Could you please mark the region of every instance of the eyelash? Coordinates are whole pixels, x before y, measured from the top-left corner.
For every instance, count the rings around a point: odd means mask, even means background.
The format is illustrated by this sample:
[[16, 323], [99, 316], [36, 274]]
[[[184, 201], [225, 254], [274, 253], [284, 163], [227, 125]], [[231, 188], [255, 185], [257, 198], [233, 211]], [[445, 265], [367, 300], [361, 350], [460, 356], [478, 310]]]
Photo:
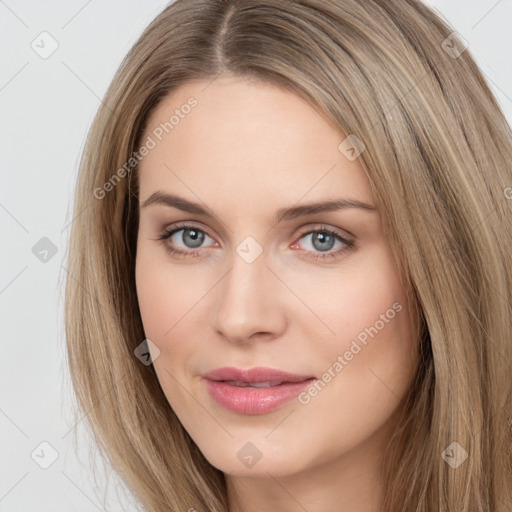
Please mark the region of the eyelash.
[[[325, 253], [309, 251], [303, 251], [313, 253], [312, 258], [316, 260], [326, 261], [337, 257], [356, 246], [355, 242], [347, 239], [335, 231], [324, 226], [320, 226], [318, 229], [305, 231], [300, 234], [298, 240], [300, 240], [306, 235], [320, 233], [331, 235], [343, 243], [344, 247], [334, 251]], [[188, 229], [200, 232], [214, 239], [209, 233], [203, 229], [190, 224], [185, 223], [176, 225], [171, 229], [165, 229], [156, 240], [164, 241], [168, 239], [177, 232]], [[190, 257], [200, 257], [193, 253], [201, 252], [201, 248], [184, 251], [184, 250], [174, 248], [166, 243], [166, 250], [175, 257], [182, 259]]]

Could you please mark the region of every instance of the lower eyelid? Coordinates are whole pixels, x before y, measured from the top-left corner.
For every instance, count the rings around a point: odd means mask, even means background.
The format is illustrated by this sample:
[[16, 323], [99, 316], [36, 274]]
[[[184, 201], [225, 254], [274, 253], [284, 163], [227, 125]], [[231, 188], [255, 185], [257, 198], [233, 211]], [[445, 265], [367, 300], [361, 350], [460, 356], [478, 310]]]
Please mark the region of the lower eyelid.
[[[165, 240], [163, 241], [169, 240], [176, 234], [182, 231], [193, 230], [203, 233], [206, 237], [210, 238], [213, 242], [217, 243], [213, 237], [208, 234], [205, 230], [199, 228], [191, 227], [179, 227], [165, 232], [161, 238]], [[208, 248], [205, 245], [204, 247], [192, 248], [180, 248], [176, 249], [185, 252], [190, 252]]]
[[[292, 247], [296, 247], [299, 241], [307, 236], [318, 233], [326, 233], [334, 237], [345, 246], [323, 252], [321, 251], [303, 250], [300, 252], [308, 253], [312, 253], [314, 258], [333, 257], [353, 247], [354, 246], [354, 242], [331, 230], [326, 228], [318, 228], [316, 229], [311, 229], [300, 234], [294, 239], [296, 240], [292, 245]], [[172, 253], [180, 253], [184, 255], [190, 254], [191, 256], [200, 251], [214, 247], [215, 246], [207, 246], [195, 248], [176, 248], [165, 242], [173, 236], [181, 231], [194, 230], [201, 232], [206, 236], [210, 238], [214, 243], [218, 245], [218, 242], [202, 228], [190, 225], [191, 226], [178, 226], [163, 232], [158, 239], [163, 241], [167, 247], [165, 248]]]

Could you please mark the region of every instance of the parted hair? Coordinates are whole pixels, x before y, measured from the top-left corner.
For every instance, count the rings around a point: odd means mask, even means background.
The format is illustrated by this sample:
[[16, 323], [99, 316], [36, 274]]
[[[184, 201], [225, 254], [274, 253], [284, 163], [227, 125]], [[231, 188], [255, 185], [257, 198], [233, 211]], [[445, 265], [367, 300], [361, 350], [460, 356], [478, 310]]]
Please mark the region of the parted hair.
[[[135, 288], [135, 265], [138, 222], [138, 165], [119, 173], [140, 146], [148, 117], [164, 97], [191, 79], [212, 81], [223, 74], [252, 78], [284, 88], [305, 99], [337, 129], [365, 145], [358, 158], [367, 174], [403, 283], [409, 285], [421, 328], [416, 332], [421, 355], [413, 384], [400, 404], [399, 426], [389, 443], [382, 465], [385, 512], [510, 512], [512, 508], [512, 291], [512, 140], [510, 127], [464, 41], [441, 15], [417, 0], [174, 0], [148, 25], [122, 62], [96, 114], [82, 154], [75, 193], [65, 292], [65, 340], [77, 414], [84, 413], [99, 450], [148, 512], [188, 511], [229, 512], [225, 475], [208, 462], [182, 426], [163, 393], [152, 365], [144, 365], [133, 353], [145, 338]], [[455, 455], [465, 458], [457, 467], [448, 460]]]

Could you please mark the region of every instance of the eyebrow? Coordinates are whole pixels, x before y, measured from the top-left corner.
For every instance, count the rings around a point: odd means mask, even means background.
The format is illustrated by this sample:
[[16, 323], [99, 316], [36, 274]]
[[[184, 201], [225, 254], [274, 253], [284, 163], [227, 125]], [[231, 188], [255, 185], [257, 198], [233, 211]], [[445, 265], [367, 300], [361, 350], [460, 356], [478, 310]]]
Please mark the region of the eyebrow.
[[[377, 210], [375, 206], [354, 199], [341, 198], [337, 199], [311, 203], [280, 209], [275, 213], [275, 223], [285, 220], [290, 220], [311, 214], [334, 211], [347, 208], [355, 208], [362, 209], [369, 212], [376, 212]], [[201, 215], [208, 217], [215, 218], [216, 216], [209, 208], [172, 194], [168, 194], [161, 191], [157, 191], [150, 195], [143, 203], [142, 209], [152, 204], [158, 204], [176, 208], [189, 213]]]

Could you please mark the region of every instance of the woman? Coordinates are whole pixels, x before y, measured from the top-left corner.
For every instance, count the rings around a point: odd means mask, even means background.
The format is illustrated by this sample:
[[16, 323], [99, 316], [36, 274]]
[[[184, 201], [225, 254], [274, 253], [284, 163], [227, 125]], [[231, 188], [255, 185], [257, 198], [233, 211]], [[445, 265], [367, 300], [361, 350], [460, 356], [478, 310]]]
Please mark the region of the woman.
[[74, 389], [100, 448], [147, 510], [243, 511], [301, 510], [505, 512], [512, 507], [511, 360], [512, 143], [509, 126], [462, 39], [427, 7], [415, 0], [327, 1], [176, 0], [157, 16], [127, 55], [112, 83], [90, 131], [79, 174], [74, 211], [83, 213], [73, 223], [66, 294], [66, 336]]

